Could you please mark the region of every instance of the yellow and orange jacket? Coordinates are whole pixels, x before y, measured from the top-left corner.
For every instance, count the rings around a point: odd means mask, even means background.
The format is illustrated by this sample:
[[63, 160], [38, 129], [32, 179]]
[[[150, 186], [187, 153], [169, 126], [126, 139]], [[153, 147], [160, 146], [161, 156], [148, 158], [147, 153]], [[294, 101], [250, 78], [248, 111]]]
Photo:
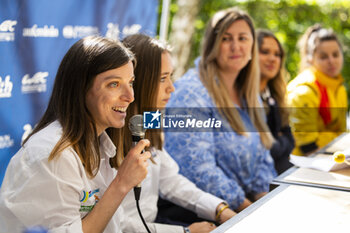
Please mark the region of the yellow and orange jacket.
[[345, 87], [343, 84], [344, 80], [341, 75], [335, 78], [330, 77], [312, 67], [301, 73], [287, 85], [288, 103], [290, 107], [290, 125], [296, 142], [296, 146], [292, 153], [296, 155], [302, 155], [306, 152], [315, 149], [323, 147], [346, 130], [347, 95]]

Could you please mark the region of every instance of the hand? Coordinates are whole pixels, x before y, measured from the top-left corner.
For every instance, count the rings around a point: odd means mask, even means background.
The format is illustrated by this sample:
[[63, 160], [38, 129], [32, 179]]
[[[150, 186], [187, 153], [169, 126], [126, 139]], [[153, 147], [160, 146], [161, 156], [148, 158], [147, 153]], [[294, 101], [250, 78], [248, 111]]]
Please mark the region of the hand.
[[202, 221], [204, 222], [197, 222], [192, 224], [188, 227], [191, 233], [208, 233], [215, 229], [216, 227], [214, 223], [209, 223], [211, 222]]
[[259, 199], [267, 194], [267, 192], [262, 192], [260, 193], [259, 193], [255, 195], [254, 196], [254, 201], [258, 200]]
[[252, 204], [252, 202], [246, 198], [245, 198], [243, 203], [235, 210], [239, 212], [241, 211], [247, 207]]
[[228, 220], [237, 214], [235, 213], [237, 212], [235, 212], [229, 208], [225, 208], [227, 209], [223, 210], [220, 216], [220, 221], [219, 223], [221, 224]]
[[143, 139], [136, 144], [136, 146], [131, 149], [119, 167], [117, 175], [113, 182], [119, 183], [120, 187], [124, 187], [126, 192], [127, 192], [138, 184], [146, 177], [147, 173], [147, 169], [148, 163], [147, 161], [151, 156], [150, 152], [141, 153], [144, 149], [146, 147], [150, 145], [149, 140]]
[[89, 214], [83, 218], [82, 223], [83, 232], [103, 232], [107, 225], [110, 220], [120, 205], [125, 196], [131, 189], [142, 181], [146, 177], [147, 173], [147, 160], [151, 155], [149, 152], [141, 153], [146, 146], [149, 146], [150, 142], [147, 140], [141, 140], [135, 147], [131, 149], [122, 163], [118, 170], [117, 175]]

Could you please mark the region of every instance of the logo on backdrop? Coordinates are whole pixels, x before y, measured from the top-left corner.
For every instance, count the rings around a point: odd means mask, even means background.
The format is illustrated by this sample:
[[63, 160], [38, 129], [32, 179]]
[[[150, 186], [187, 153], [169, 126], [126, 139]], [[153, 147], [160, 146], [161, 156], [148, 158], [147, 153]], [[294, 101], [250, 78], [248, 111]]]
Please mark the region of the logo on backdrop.
[[58, 37], [59, 35], [59, 29], [54, 27], [52, 24], [49, 28], [48, 25], [44, 25], [44, 27], [39, 27], [37, 26], [39, 25], [35, 24], [30, 28], [23, 28], [23, 34], [22, 32], [23, 37]]
[[0, 78], [0, 98], [7, 98], [11, 97], [12, 94], [13, 84], [10, 79], [10, 77], [8, 74], [4, 79], [3, 81], [1, 75]]
[[21, 145], [23, 142], [29, 135], [32, 131], [32, 126], [29, 124], [25, 124], [23, 127], [24, 132], [21, 139]]
[[15, 37], [15, 26], [17, 23], [17, 21], [13, 20], [6, 20], [0, 23], [0, 41], [14, 41]]
[[[119, 37], [120, 31], [119, 26], [118, 24], [108, 23], [107, 26], [107, 31], [105, 36], [108, 38], [114, 39], [118, 39]], [[139, 33], [141, 28], [142, 28], [141, 25], [137, 24], [132, 24], [134, 25], [128, 26], [127, 25], [123, 27], [122, 32], [124, 37], [134, 34]]]
[[46, 78], [48, 77], [49, 73], [47, 72], [38, 72], [31, 77], [30, 78], [29, 74], [24, 75], [22, 79], [22, 86], [21, 91], [26, 94], [28, 93], [41, 92], [45, 92], [47, 88], [47, 86], [46, 82], [47, 82]]
[[143, 120], [144, 128], [147, 129], [157, 129], [161, 128], [161, 114], [158, 109], [157, 111], [144, 112]]
[[69, 39], [81, 38], [92, 35], [97, 35], [99, 34], [99, 30], [98, 27], [88, 26], [81, 26], [65, 25], [63, 29], [63, 37]]
[[3, 135], [1, 136], [0, 134], [0, 149], [8, 148], [13, 146], [14, 145], [14, 141], [8, 133], [7, 135]]
[[119, 25], [117, 24], [109, 23], [107, 24], [107, 28], [106, 35], [104, 35], [108, 38], [114, 39], [118, 39], [119, 37], [120, 32], [119, 27]]
[[138, 33], [140, 31], [141, 27], [142, 26], [138, 24], [134, 24], [130, 26], [127, 26], [127, 25], [123, 28], [123, 32], [122, 30], [124, 36], [126, 36]]

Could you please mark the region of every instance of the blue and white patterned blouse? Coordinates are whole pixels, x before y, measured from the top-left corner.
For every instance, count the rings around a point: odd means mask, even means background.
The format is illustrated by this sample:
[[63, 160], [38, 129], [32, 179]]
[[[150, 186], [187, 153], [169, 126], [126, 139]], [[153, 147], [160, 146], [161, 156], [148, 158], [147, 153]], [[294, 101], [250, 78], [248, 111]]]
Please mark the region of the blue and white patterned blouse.
[[180, 172], [203, 190], [213, 194], [227, 201], [232, 209], [236, 209], [242, 204], [247, 194], [255, 194], [268, 191], [270, 182], [276, 174], [273, 161], [268, 150], [262, 145], [259, 134], [252, 124], [250, 120], [249, 116], [245, 110], [238, 108], [241, 118], [249, 132], [247, 132], [248, 136], [243, 136], [236, 133], [228, 125], [227, 121], [215, 110], [215, 105], [207, 90], [199, 79], [197, 69], [191, 69], [180, 79], [175, 84], [176, 89], [166, 108], [196, 108], [203, 109], [202, 114], [207, 114], [208, 118], [213, 118], [220, 119], [223, 123], [224, 127], [229, 127], [219, 132], [208, 131], [204, 132], [170, 132], [165, 131], [165, 148], [172, 156], [180, 166]]

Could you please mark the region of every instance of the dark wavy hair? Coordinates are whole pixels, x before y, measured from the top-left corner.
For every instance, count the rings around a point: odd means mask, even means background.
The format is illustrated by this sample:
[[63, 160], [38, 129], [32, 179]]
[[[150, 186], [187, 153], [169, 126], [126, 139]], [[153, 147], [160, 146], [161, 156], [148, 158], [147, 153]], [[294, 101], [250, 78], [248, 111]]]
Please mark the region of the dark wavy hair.
[[259, 51], [261, 51], [262, 43], [263, 45], [264, 38], [273, 38], [277, 43], [279, 48], [280, 56], [281, 61], [278, 73], [277, 74], [273, 79], [269, 80], [267, 84], [271, 92], [271, 94], [276, 101], [277, 101], [280, 108], [279, 109], [282, 119], [282, 125], [284, 126], [289, 124], [288, 121], [289, 112], [288, 112], [286, 100], [286, 72], [284, 68], [285, 57], [285, 53], [283, 48], [280, 42], [274, 34], [270, 31], [262, 29], [258, 29], [257, 32], [257, 39]]
[[[30, 137], [56, 120], [62, 125], [62, 136], [49, 155], [49, 161], [60, 155], [63, 150], [71, 146], [79, 156], [89, 177], [94, 177], [98, 171], [100, 160], [99, 142], [94, 120], [86, 105], [86, 95], [88, 91], [92, 86], [96, 76], [105, 71], [121, 67], [131, 61], [135, 64], [134, 56], [121, 42], [97, 36], [90, 36], [80, 40], [73, 45], [68, 51], [61, 62], [57, 72], [53, 89], [47, 108], [42, 118], [32, 132], [23, 143], [23, 145], [27, 142]], [[118, 167], [121, 161], [124, 152], [118, 149], [117, 154], [111, 161], [114, 167]], [[114, 142], [121, 139], [119, 130], [110, 128], [108, 132]]]

